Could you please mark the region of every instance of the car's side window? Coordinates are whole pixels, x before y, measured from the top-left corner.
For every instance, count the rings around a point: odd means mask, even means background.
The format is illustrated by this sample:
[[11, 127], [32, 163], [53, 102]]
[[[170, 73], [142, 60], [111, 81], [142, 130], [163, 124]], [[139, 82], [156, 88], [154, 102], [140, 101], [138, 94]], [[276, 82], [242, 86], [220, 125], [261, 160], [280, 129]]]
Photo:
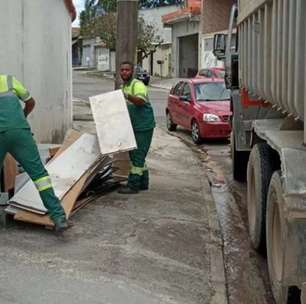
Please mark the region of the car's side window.
[[188, 83], [185, 83], [183, 88], [182, 93], [181, 95], [187, 98], [188, 98], [189, 101], [191, 98], [191, 92], [190, 87]]
[[172, 92], [173, 95], [180, 96], [181, 86], [182, 88], [182, 82], [179, 82], [174, 88]]

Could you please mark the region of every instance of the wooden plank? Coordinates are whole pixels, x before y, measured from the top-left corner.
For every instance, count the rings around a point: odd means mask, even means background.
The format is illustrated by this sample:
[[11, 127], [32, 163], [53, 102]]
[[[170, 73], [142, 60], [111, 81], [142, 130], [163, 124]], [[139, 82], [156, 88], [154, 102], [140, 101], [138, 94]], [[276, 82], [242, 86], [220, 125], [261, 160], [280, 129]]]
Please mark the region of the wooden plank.
[[[73, 209], [74, 205], [82, 190], [88, 178], [92, 173], [92, 170], [90, 170], [84, 174], [81, 178], [71, 189], [65, 196], [62, 201], [62, 205], [65, 211], [67, 220], [69, 218]], [[20, 211], [14, 215], [14, 219], [18, 221], [28, 222], [45, 226], [54, 226], [53, 222], [50, 219], [48, 215], [43, 215], [43, 216], [36, 214], [33, 213], [33, 212], [24, 211]], [[96, 166], [98, 167], [98, 163]]]
[[[55, 193], [61, 200], [64, 196], [86, 171], [90, 169], [97, 161], [100, 155], [97, 139], [95, 135], [87, 134], [83, 134], [80, 138], [46, 166], [47, 169], [51, 178]], [[19, 192], [15, 194], [11, 201], [18, 205], [19, 208], [25, 207], [30, 208], [35, 212], [37, 210], [47, 212], [41, 200], [38, 192], [33, 182], [29, 181]]]
[[127, 177], [129, 173], [130, 167], [130, 163], [129, 156], [128, 152], [123, 152], [121, 153], [120, 153], [113, 155], [113, 168], [115, 172], [116, 170], [115, 175], [117, 175], [123, 177]]
[[137, 146], [126, 103], [124, 96], [121, 90], [118, 90], [95, 96], [89, 98], [97, 132], [101, 153], [104, 155], [115, 153], [122, 151], [127, 151], [135, 149]]

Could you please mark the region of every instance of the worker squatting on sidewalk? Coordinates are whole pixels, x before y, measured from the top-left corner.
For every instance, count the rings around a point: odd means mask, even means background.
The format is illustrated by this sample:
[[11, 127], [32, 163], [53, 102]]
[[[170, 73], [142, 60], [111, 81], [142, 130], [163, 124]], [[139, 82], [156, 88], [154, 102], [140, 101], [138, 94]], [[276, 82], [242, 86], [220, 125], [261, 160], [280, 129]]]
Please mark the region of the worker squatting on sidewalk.
[[[33, 181], [39, 193], [44, 205], [48, 211], [50, 217], [54, 223], [56, 232], [61, 232], [68, 227], [65, 214], [59, 200], [56, 196], [52, 187], [51, 180], [41, 161], [37, 146], [33, 138], [29, 123], [26, 118], [32, 111], [35, 105], [35, 101], [30, 94], [21, 83], [12, 76], [0, 75], [0, 164], [0, 169], [2, 168], [5, 155], [9, 153], [18, 161]], [[24, 110], [18, 100], [22, 100], [25, 104]]]
[[142, 81], [133, 78], [133, 69], [134, 65], [130, 62], [122, 62], [120, 66], [120, 75], [123, 81], [122, 89], [128, 104], [128, 109], [137, 144], [137, 149], [129, 152], [130, 157], [131, 167], [128, 178], [128, 182], [126, 186], [120, 188], [118, 192], [124, 194], [134, 194], [141, 190], [148, 190], [149, 186], [149, 172], [145, 160], [150, 147], [153, 135], [153, 131], [155, 127], [155, 121], [152, 107], [149, 101], [147, 88]]

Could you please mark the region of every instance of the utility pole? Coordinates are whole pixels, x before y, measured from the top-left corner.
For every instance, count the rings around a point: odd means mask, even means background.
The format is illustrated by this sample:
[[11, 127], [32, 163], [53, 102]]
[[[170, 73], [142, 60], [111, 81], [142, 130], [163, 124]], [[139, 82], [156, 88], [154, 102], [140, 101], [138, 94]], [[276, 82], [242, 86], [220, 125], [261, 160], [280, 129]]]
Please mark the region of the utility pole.
[[119, 88], [121, 79], [120, 78], [119, 70], [119, 66], [122, 61], [130, 61], [134, 63], [136, 55], [137, 36], [138, 26], [138, 0], [117, 0], [117, 27], [116, 50], [116, 76], [115, 89]]

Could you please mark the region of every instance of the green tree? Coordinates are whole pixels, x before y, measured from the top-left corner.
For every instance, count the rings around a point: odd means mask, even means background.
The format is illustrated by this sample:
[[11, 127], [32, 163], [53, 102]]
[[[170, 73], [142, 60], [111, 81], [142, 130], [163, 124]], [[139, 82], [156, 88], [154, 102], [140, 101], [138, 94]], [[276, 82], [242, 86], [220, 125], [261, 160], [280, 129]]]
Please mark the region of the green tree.
[[147, 57], [152, 53], [156, 51], [157, 47], [159, 47], [163, 41], [159, 35], [157, 33], [155, 26], [151, 24], [147, 24], [143, 18], [139, 16], [138, 21], [138, 29], [137, 50], [137, 63], [142, 64], [142, 60]]
[[[81, 35], [85, 38], [94, 38], [99, 37], [104, 43], [106, 48], [113, 50], [115, 50], [116, 42], [116, 22], [117, 16], [115, 11], [116, 7], [116, 0], [102, 0], [98, 1], [90, 0], [86, 0], [85, 9], [80, 15]], [[153, 25], [147, 24], [143, 18], [139, 16], [138, 23], [137, 58], [138, 63], [141, 63], [143, 59], [149, 56], [153, 52], [155, 52], [157, 47], [162, 43], [162, 39], [157, 34], [157, 30]]]

